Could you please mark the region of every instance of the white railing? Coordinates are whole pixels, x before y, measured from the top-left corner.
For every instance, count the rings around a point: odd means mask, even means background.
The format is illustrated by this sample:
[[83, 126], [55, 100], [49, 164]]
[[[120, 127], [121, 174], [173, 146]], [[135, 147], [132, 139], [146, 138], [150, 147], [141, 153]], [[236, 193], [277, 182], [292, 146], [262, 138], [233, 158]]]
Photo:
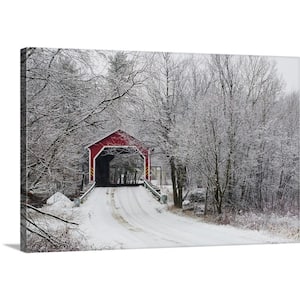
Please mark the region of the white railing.
[[95, 185], [95, 181], [91, 186], [92, 187], [89, 187], [87, 191], [80, 197], [79, 196], [80, 203], [83, 203], [84, 199], [93, 189]]
[[150, 191], [161, 203], [167, 203], [167, 195], [165, 194], [163, 194], [154, 187], [151, 183], [152, 182], [150, 182], [146, 180], [144, 180], [144, 187]]

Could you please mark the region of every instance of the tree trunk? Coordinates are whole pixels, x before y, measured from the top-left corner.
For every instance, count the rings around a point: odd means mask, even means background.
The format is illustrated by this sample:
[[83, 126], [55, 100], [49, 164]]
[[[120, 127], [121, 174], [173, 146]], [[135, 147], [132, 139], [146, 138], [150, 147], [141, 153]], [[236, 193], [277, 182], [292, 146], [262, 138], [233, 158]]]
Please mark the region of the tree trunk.
[[175, 160], [173, 156], [172, 156], [170, 160], [171, 173], [171, 177], [173, 190], [173, 198], [174, 204], [176, 207], [180, 207], [178, 205], [178, 198], [176, 178], [176, 171]]
[[176, 170], [177, 180], [177, 186], [178, 192], [177, 199], [178, 207], [182, 208], [183, 194], [183, 188], [185, 184], [186, 178], [186, 169], [184, 166], [180, 165], [179, 165]]
[[216, 151], [215, 154], [215, 189], [214, 187], [215, 193], [214, 193], [215, 198], [215, 202], [217, 210], [217, 213], [220, 214], [222, 213], [222, 202], [220, 186], [219, 169], [219, 165], [218, 163], [219, 159]]

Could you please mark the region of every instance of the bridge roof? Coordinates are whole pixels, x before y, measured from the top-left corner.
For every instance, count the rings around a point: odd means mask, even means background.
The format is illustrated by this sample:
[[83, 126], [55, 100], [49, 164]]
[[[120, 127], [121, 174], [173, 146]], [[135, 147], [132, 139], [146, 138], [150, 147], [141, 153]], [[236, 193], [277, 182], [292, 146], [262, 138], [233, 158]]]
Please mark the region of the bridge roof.
[[86, 146], [87, 149], [94, 148], [94, 146], [98, 147], [99, 145], [100, 144], [104, 146], [121, 146], [119, 147], [126, 146], [135, 146], [144, 151], [148, 151], [148, 149], [142, 142], [120, 129], [118, 129], [110, 133], [98, 140]]

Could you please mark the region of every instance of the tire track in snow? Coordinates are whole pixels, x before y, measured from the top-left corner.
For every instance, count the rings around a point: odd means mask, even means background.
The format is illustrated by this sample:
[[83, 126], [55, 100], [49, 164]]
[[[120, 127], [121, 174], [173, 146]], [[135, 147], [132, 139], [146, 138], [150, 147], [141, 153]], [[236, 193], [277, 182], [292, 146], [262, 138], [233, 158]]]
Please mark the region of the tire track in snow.
[[112, 215], [121, 225], [126, 227], [129, 230], [134, 231], [136, 232], [141, 231], [143, 230], [139, 228], [131, 225], [128, 221], [124, 219], [122, 215], [118, 212], [119, 208], [119, 207], [116, 206], [115, 195], [115, 189], [113, 188], [110, 193], [110, 198], [112, 211]]
[[[125, 230], [129, 230], [132, 235], [134, 231], [135, 240], [136, 238], [140, 243], [139, 248], [159, 247], [160, 245], [165, 246], [175, 246], [173, 241], [171, 245], [167, 245], [165, 240], [162, 245], [162, 240], [157, 238], [156, 236], [146, 231], [137, 224], [134, 224], [123, 217], [120, 212], [125, 212], [126, 208], [121, 204], [124, 201], [118, 201], [118, 206], [117, 204], [115, 195], [119, 193], [115, 193], [116, 189], [112, 188], [110, 193], [110, 197], [109, 203], [111, 210], [111, 215], [118, 223]], [[122, 245], [126, 248], [126, 242]]]
[[[169, 224], [171, 223], [167, 220], [170, 218], [176, 218], [176, 216], [172, 215], [168, 212], [163, 210], [159, 212], [157, 208], [155, 208], [154, 214], [150, 214], [144, 209], [143, 204], [141, 199], [142, 198], [137, 195], [136, 191], [131, 190], [136, 202], [140, 209], [142, 211], [147, 215], [149, 219], [151, 219], [155, 222], [159, 222], [164, 227], [160, 226], [160, 229], [164, 229], [167, 231], [163, 231], [164, 233], [169, 235], [171, 233], [176, 234], [174, 235], [178, 236], [178, 234], [182, 234], [182, 230], [174, 227]], [[182, 224], [183, 223], [189, 224], [188, 222], [184, 222], [184, 220], [180, 220]], [[189, 242], [191, 240], [186, 239], [186, 242]], [[186, 231], [184, 234], [186, 235]], [[147, 200], [148, 199], [144, 200], [147, 201]]]
[[144, 212], [137, 203], [136, 199], [132, 194], [132, 190], [138, 190], [138, 188], [134, 188], [119, 188], [117, 194], [121, 195], [118, 199], [118, 203], [122, 209], [123, 217], [125, 217], [127, 222], [131, 224], [136, 227], [142, 228], [143, 232], [155, 239], [158, 248], [164, 241], [172, 244], [169, 246], [183, 246], [187, 243], [170, 238], [170, 234], [160, 230], [150, 219], [150, 214]]
[[[170, 237], [179, 245], [188, 246], [202, 245], [208, 239], [207, 235], [207, 231], [204, 224], [195, 220], [190, 220], [182, 216], [178, 216], [171, 213], [163, 210], [159, 214], [154, 204], [156, 200], [154, 199], [152, 195], [148, 196], [147, 190], [141, 190], [142, 194], [136, 188], [135, 190], [131, 189], [130, 191], [134, 198], [136, 203], [139, 207], [145, 214], [147, 218], [148, 223], [147, 225], [152, 227], [156, 232], [160, 232], [162, 235]], [[213, 234], [221, 240], [224, 235], [223, 233], [216, 232]], [[146, 202], [154, 201], [146, 208], [150, 208], [149, 212], [145, 207]], [[143, 200], [141, 199], [143, 195], [144, 194]], [[197, 234], [194, 233], [198, 230]], [[153, 213], [148, 213], [151, 211]], [[190, 230], [193, 229], [193, 232]]]

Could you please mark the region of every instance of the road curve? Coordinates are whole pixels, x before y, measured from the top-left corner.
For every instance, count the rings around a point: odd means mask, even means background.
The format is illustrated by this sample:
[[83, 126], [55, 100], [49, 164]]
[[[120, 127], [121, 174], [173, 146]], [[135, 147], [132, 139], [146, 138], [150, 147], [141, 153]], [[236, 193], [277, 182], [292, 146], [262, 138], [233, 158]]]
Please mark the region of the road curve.
[[234, 228], [230, 226], [215, 225], [204, 223], [197, 219], [176, 215], [170, 212], [153, 198], [152, 194], [143, 187], [96, 188], [91, 192], [86, 201], [80, 208], [81, 214], [81, 229], [84, 233], [89, 244], [98, 249], [133, 248], [173, 247], [186, 246], [229, 245], [240, 244], [255, 244], [285, 242], [285, 240], [255, 231], [245, 230]]

